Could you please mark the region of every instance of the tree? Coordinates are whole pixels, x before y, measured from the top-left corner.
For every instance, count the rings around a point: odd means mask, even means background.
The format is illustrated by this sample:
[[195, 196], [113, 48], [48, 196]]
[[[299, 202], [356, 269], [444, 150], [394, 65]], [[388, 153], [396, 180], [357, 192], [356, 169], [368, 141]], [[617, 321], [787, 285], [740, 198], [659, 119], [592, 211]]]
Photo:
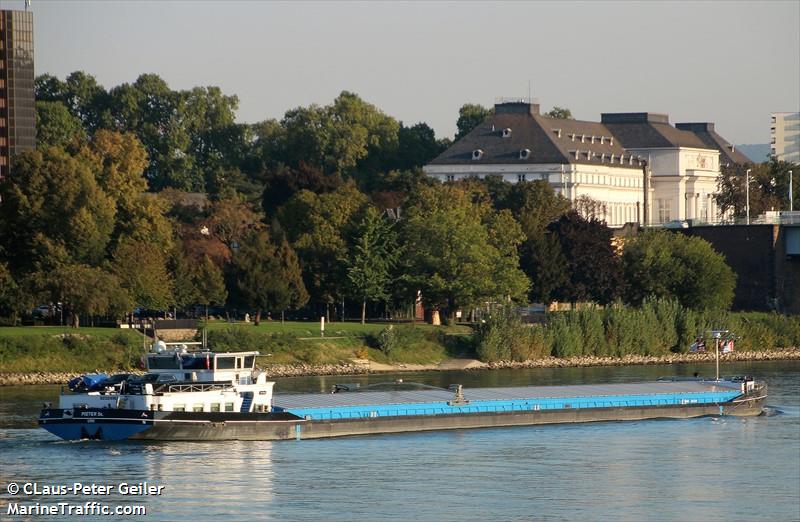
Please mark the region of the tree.
[[605, 221], [605, 217], [607, 214], [607, 206], [605, 203], [585, 194], [576, 198], [574, 202], [573, 207], [581, 216], [588, 220], [592, 220]]
[[510, 185], [510, 190], [505, 200], [501, 200], [500, 208], [508, 208], [519, 222], [525, 234], [528, 239], [540, 235], [548, 225], [569, 211], [570, 205], [568, 200], [555, 192], [548, 182], [543, 180], [538, 180], [529, 182], [521, 182], [513, 185], [503, 182], [504, 185]]
[[557, 106], [553, 106], [552, 110], [543, 115], [551, 118], [564, 119], [574, 119], [571, 113], [570, 109]]
[[368, 202], [365, 196], [351, 182], [341, 186], [335, 191], [318, 195], [307, 190], [302, 190], [294, 195], [283, 207], [278, 215], [278, 220], [283, 226], [287, 238], [299, 257], [303, 272], [303, 279], [312, 301], [326, 305], [326, 316], [330, 306], [343, 297], [347, 286], [347, 279], [345, 266], [347, 253], [347, 243], [342, 233]]
[[102, 129], [97, 131], [93, 137], [80, 151], [80, 155], [85, 158], [94, 170], [96, 180], [105, 193], [112, 197], [116, 205], [115, 225], [111, 243], [112, 248], [121, 241], [127, 239], [155, 244], [165, 251], [171, 249], [172, 241], [172, 227], [166, 217], [167, 203], [160, 196], [146, 193], [148, 181], [143, 177], [143, 173], [148, 164], [146, 151], [139, 140], [131, 133], [121, 133]]
[[[421, 188], [414, 196], [407, 207], [402, 225], [403, 242], [405, 246], [404, 273], [410, 287], [421, 290], [424, 302], [436, 311], [443, 308], [453, 312], [460, 308], [474, 306], [487, 301], [523, 297], [527, 286], [527, 280], [517, 267], [516, 251], [510, 247], [522, 236], [518, 226], [502, 239], [499, 230], [490, 231], [489, 225], [493, 217], [491, 208], [484, 204], [473, 202], [468, 192], [456, 185], [440, 185]], [[508, 219], [499, 219], [508, 226]]]
[[297, 254], [291, 246], [276, 221], [272, 227], [273, 234], [276, 238], [277, 242], [277, 247], [276, 254], [283, 272], [283, 278], [288, 284], [290, 296], [289, 307], [294, 309], [298, 309], [306, 305], [309, 299], [309, 295], [305, 287], [303, 280], [301, 266]]
[[459, 110], [459, 117], [457, 121], [457, 132], [455, 138], [457, 140], [465, 136], [486, 119], [489, 115], [493, 114], [493, 109], [489, 109], [478, 104], [474, 104], [466, 103]]
[[129, 295], [121, 286], [119, 280], [116, 276], [96, 267], [91, 267], [84, 264], [65, 264], [48, 273], [40, 273], [37, 278], [49, 292], [51, 302], [61, 302], [68, 315], [71, 326], [77, 329], [80, 325], [80, 315], [89, 315], [93, 316], [109, 314], [119, 316], [132, 307]]
[[557, 289], [565, 287], [568, 283], [568, 275], [566, 269], [567, 264], [558, 239], [555, 233], [549, 232], [543, 231], [526, 239], [520, 250], [520, 265], [523, 271], [531, 279], [531, 286], [529, 297], [532, 302], [549, 303], [555, 300]]
[[61, 101], [36, 101], [36, 115], [37, 147], [56, 146], [66, 146], [71, 143], [85, 140], [86, 134], [80, 120], [71, 114], [67, 107]]
[[405, 127], [401, 121], [398, 136], [398, 150], [397, 159], [393, 168], [401, 170], [412, 170], [422, 167], [437, 156], [444, 150], [441, 143], [436, 140], [435, 131], [425, 123], [418, 123], [410, 127]]
[[112, 263], [112, 270], [119, 279], [121, 286], [126, 289], [129, 293], [134, 305], [153, 310], [163, 310], [174, 304], [175, 300], [172, 291], [172, 279], [166, 267], [167, 254], [152, 243], [127, 240], [118, 245], [113, 254]]
[[292, 294], [289, 284], [284, 275], [280, 260], [276, 254], [275, 248], [265, 230], [253, 230], [244, 238], [240, 247], [232, 259], [230, 276], [239, 301], [256, 310], [254, 325], [259, 326], [263, 310], [283, 310], [291, 304]]
[[34, 292], [32, 292], [28, 281], [17, 281], [12, 274], [8, 267], [7, 263], [0, 261], [0, 314], [7, 316], [12, 318], [12, 324], [16, 324], [18, 316], [22, 313], [29, 310], [35, 305], [34, 300]]
[[202, 260], [196, 269], [193, 278], [196, 291], [196, 303], [204, 305], [206, 322], [208, 319], [208, 306], [212, 304], [223, 305], [227, 297], [227, 292], [222, 271], [208, 256], [204, 256]]
[[548, 230], [557, 236], [565, 261], [564, 269], [568, 276], [568, 282], [553, 293], [557, 299], [573, 303], [590, 300], [604, 305], [613, 302], [621, 292], [623, 283], [621, 262], [615, 253], [611, 244], [612, 233], [608, 227], [596, 220], [586, 220], [573, 210], [548, 226]]
[[315, 105], [288, 110], [281, 122], [284, 132], [279, 134], [271, 128], [263, 129], [273, 136], [280, 136], [277, 149], [282, 156], [280, 160], [291, 167], [297, 167], [301, 161], [317, 166], [326, 174], [339, 173], [346, 177], [359, 177], [362, 182], [371, 174], [385, 169], [387, 161], [394, 158], [397, 150], [399, 125], [395, 119], [386, 115], [375, 106], [366, 102], [354, 93], [344, 91], [328, 106], [322, 107]]
[[28, 272], [66, 263], [98, 264], [104, 257], [114, 228], [116, 211], [114, 199], [107, 195], [97, 183], [92, 162], [81, 156], [74, 156], [57, 147], [48, 147], [38, 150], [26, 151], [16, 156], [14, 175], [0, 183], [0, 243], [15, 254], [8, 259], [12, 273]]
[[[733, 212], [734, 217], [741, 219], [746, 217], [746, 188], [747, 170], [749, 170], [750, 188], [749, 194], [750, 214], [751, 219], [769, 210], [789, 209], [788, 190], [789, 178], [788, 171], [794, 167], [790, 163], [779, 161], [773, 158], [768, 162], [757, 164], [741, 164], [723, 165], [718, 180], [718, 191], [714, 197], [721, 213]], [[796, 199], [800, 194], [799, 183], [795, 183], [793, 189]]]
[[723, 256], [715, 251], [706, 240], [667, 231], [652, 231], [643, 233], [626, 244], [622, 257], [625, 277], [627, 283], [624, 298], [627, 303], [638, 306], [649, 297], [675, 299], [684, 307], [701, 310], [723, 310], [729, 308], [733, 300], [736, 276], [726, 263]]
[[365, 325], [366, 307], [367, 300], [380, 301], [388, 298], [387, 288], [391, 278], [391, 272], [397, 262], [399, 255], [396, 234], [391, 223], [384, 219], [374, 207], [368, 207], [354, 230], [347, 259], [347, 275], [353, 296], [361, 299], [361, 323]]
[[283, 164], [279, 164], [274, 168], [269, 169], [264, 176], [264, 184], [262, 198], [262, 208], [267, 215], [275, 216], [279, 208], [284, 204], [296, 193], [301, 190], [308, 190], [317, 194], [334, 191], [342, 184], [342, 180], [338, 173], [327, 175], [319, 168], [301, 160], [296, 168], [291, 168]]

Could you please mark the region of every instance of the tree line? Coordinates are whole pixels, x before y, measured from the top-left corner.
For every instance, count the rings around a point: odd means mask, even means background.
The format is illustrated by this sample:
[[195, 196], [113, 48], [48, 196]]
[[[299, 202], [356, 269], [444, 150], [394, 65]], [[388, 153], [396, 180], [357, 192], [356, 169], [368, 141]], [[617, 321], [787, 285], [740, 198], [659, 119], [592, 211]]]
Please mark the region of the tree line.
[[[673, 298], [690, 308], [729, 308], [736, 278], [722, 259], [705, 241], [670, 233], [646, 233], [630, 241], [621, 255], [609, 228], [596, 219], [585, 219], [543, 180], [510, 185], [494, 177], [441, 184], [426, 177], [420, 168], [450, 145], [423, 122], [406, 126], [353, 93], [343, 91], [330, 105], [289, 109], [282, 119], [242, 125], [233, 121], [238, 100], [213, 86], [175, 92], [157, 75], [142, 75], [134, 82], [106, 90], [90, 75], [77, 71], [63, 81], [47, 74], [36, 78], [38, 148], [16, 156], [12, 175], [0, 183], [0, 314], [14, 319], [42, 301], [62, 304], [76, 327], [80, 316], [122, 316], [136, 307], [157, 310], [194, 305], [235, 307], [255, 311], [257, 323], [262, 313], [304, 309], [341, 318], [345, 301], [359, 306], [362, 321], [371, 310], [396, 310], [421, 298], [426, 307], [447, 317], [494, 303], [554, 301], [639, 304], [649, 296]], [[467, 103], [459, 111], [457, 130], [462, 136], [483, 120], [490, 110]], [[570, 117], [569, 110], [556, 107], [553, 116]]]

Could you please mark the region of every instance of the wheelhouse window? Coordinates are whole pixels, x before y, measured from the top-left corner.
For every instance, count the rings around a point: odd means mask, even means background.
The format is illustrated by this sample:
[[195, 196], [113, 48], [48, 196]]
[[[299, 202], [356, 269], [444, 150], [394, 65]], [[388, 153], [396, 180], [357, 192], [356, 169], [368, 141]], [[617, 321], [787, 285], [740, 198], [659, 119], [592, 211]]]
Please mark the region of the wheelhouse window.
[[166, 356], [152, 355], [147, 357], [148, 365], [148, 369], [180, 369], [180, 359], [173, 356]]
[[254, 367], [255, 360], [255, 356], [251, 355], [249, 356], [245, 356], [244, 359], [244, 368], [249, 369], [253, 369]]
[[235, 357], [221, 357], [217, 356], [216, 359], [216, 369], [235, 369], [235, 365], [236, 359]]

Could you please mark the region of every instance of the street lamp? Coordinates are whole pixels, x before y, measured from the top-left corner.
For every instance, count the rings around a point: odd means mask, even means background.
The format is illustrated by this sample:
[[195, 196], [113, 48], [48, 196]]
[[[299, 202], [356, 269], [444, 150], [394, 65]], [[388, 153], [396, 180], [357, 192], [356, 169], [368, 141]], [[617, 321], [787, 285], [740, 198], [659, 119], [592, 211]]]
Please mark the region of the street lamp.
[[788, 171], [789, 175], [789, 194], [790, 212], [793, 212], [793, 193], [792, 174], [793, 174], [791, 170]]
[[746, 172], [746, 224], [749, 225], [750, 223], [750, 215], [749, 192], [749, 174], [752, 169], [747, 169]]

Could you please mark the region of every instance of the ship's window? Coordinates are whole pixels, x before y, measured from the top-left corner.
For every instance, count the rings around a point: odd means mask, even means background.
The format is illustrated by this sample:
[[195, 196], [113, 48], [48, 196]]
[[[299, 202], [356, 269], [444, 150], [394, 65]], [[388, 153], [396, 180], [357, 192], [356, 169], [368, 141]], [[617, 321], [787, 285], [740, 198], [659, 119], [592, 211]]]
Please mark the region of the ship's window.
[[194, 404], [193, 409], [194, 412], [203, 412], [204, 410], [204, 405], [202, 404]]
[[213, 412], [219, 412], [220, 410], [220, 404], [218, 403], [211, 403], [210, 406], [210, 411]]
[[238, 369], [242, 368], [242, 358], [238, 357], [236, 359], [236, 369]]
[[232, 402], [226, 402], [225, 405], [225, 411], [228, 412], [233, 412], [234, 410], [234, 403]]
[[180, 369], [180, 360], [173, 356], [154, 356], [148, 356], [148, 369]]
[[163, 411], [163, 404], [158, 404], [157, 408], [158, 410], [159, 411]]
[[187, 355], [181, 355], [182, 362], [182, 366], [184, 370], [190, 369], [195, 370], [204, 370], [208, 368], [207, 364], [209, 364], [208, 356], [201, 356], [197, 357], [193, 355]]
[[216, 369], [235, 369], [235, 357], [216, 357]]
[[244, 359], [244, 368], [249, 369], [253, 369], [255, 360], [255, 356], [250, 355], [252, 356], [245, 356]]
[[185, 405], [183, 404], [176, 404], [175, 406], [174, 404], [172, 411], [177, 412], [184, 412], [185, 410]]

